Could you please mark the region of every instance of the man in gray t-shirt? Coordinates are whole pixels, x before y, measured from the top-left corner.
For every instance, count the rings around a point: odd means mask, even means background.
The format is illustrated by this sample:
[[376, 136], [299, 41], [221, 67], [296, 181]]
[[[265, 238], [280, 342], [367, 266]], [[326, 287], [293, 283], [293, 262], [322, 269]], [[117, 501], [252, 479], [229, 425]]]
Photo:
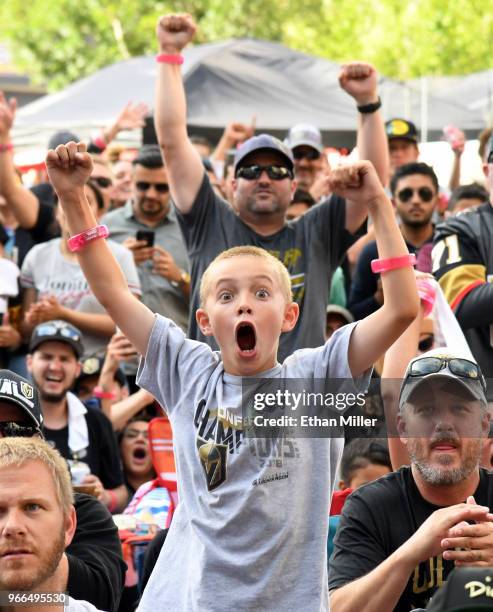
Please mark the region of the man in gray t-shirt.
[[[213, 194], [204, 175], [202, 161], [187, 136], [185, 92], [179, 70], [167, 70], [165, 61], [159, 68], [155, 112], [156, 133], [165, 159], [173, 201], [179, 214], [191, 264], [192, 286], [191, 313], [198, 307], [198, 288], [201, 274], [218, 253], [230, 247], [244, 245], [260, 246], [276, 255], [290, 271], [295, 298], [300, 307], [300, 318], [296, 328], [281, 340], [280, 355], [281, 360], [298, 348], [318, 346], [324, 342], [325, 318], [331, 277], [349, 247], [357, 237], [366, 219], [367, 211], [357, 202], [333, 197], [312, 210], [298, 222], [286, 223], [286, 212], [296, 188], [296, 182], [293, 178], [293, 157], [290, 149], [272, 136], [264, 134], [248, 139], [237, 151], [235, 157], [234, 203], [232, 208]], [[382, 183], [387, 183], [388, 163], [388, 150], [377, 90], [377, 73], [370, 64], [355, 62], [343, 66], [339, 78], [340, 85], [355, 101], [359, 112], [358, 143], [359, 156], [372, 162]], [[195, 26], [190, 17], [182, 15], [169, 15], [169, 22], [162, 21], [158, 29], [158, 41], [164, 57], [170, 54], [178, 54], [194, 36]], [[192, 318], [189, 327], [190, 338], [204, 340]], [[207, 339], [214, 348], [213, 340]]]

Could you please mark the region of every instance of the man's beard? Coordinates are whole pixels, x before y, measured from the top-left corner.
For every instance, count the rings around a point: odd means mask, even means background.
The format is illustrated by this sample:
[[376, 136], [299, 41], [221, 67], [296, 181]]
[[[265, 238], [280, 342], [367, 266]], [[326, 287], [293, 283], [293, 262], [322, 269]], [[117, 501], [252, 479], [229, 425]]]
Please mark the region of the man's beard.
[[[57, 538], [51, 541], [49, 549], [41, 551], [41, 555], [37, 557], [38, 559], [38, 564], [36, 568], [31, 570], [23, 569], [23, 563], [19, 560], [18, 567], [14, 561], [7, 573], [11, 576], [0, 576], [0, 590], [13, 591], [31, 591], [41, 585], [51, 577], [58, 567], [65, 548], [65, 533], [62, 526]], [[21, 548], [25, 543], [22, 538], [9, 540], [9, 547], [13, 546]]]
[[479, 465], [482, 452], [483, 442], [482, 438], [478, 438], [473, 442], [470, 443], [465, 455], [461, 460], [461, 466], [456, 468], [446, 469], [453, 462], [453, 458], [449, 457], [445, 452], [440, 459], [440, 463], [443, 468], [439, 466], [429, 464], [429, 462], [423, 459], [423, 445], [418, 439], [408, 439], [408, 450], [412, 465], [414, 465], [425, 481], [429, 484], [440, 486], [452, 485], [461, 482], [469, 477]]
[[262, 205], [257, 206], [257, 200], [254, 194], [246, 199], [245, 206], [246, 210], [253, 214], [258, 215], [269, 215], [277, 213], [281, 210], [281, 205], [279, 200], [275, 199], [271, 200], [270, 205], [268, 209], [263, 208]]
[[410, 219], [408, 218], [403, 221], [406, 226], [413, 228], [419, 228], [427, 226], [430, 222], [430, 218], [420, 219]]

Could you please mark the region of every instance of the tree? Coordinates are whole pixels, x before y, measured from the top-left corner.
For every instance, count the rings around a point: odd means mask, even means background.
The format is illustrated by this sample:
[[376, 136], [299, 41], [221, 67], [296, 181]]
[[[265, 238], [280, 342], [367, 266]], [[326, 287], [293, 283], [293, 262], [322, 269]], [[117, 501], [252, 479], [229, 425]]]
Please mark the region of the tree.
[[9, 0], [0, 5], [0, 39], [8, 39], [16, 62], [35, 79], [48, 82], [50, 89], [57, 89], [106, 65], [136, 55], [151, 54], [156, 51], [154, 31], [157, 17], [166, 12], [190, 12], [200, 25], [197, 42], [215, 41], [235, 37], [252, 37], [281, 42], [301, 51], [322, 56], [334, 61], [361, 59], [374, 63], [383, 75], [403, 79], [425, 75], [462, 74], [490, 67], [490, 41], [493, 37], [493, 14], [488, 4], [480, 0], [457, 0], [444, 6], [443, 0], [414, 0], [410, 3], [397, 0], [327, 0], [180, 0], [174, 1], [132, 0], [81, 0], [78, 4], [68, 0], [59, 0], [55, 3], [48, 0]]

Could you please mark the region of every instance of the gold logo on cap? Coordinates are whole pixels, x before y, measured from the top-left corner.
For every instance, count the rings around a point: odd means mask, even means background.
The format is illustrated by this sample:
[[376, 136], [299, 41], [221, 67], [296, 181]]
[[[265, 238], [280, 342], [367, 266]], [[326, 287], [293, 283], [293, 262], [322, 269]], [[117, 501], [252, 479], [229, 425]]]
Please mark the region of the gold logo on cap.
[[87, 375], [91, 375], [99, 371], [99, 359], [96, 357], [92, 357], [87, 359], [83, 362], [82, 372]]
[[30, 385], [29, 384], [22, 381], [20, 383], [21, 393], [28, 399], [33, 399], [34, 393], [34, 388]]
[[409, 131], [409, 125], [404, 121], [397, 119], [392, 121], [390, 125], [391, 129], [391, 134], [397, 136], [401, 136], [406, 135]]

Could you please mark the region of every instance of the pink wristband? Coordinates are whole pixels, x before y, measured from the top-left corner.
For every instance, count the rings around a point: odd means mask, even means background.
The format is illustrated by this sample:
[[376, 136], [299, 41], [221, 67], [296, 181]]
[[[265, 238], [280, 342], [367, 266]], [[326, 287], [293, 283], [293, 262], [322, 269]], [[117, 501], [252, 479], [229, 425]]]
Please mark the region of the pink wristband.
[[384, 259], [376, 259], [371, 261], [371, 268], [374, 273], [380, 273], [389, 271], [409, 266], [415, 265], [416, 261], [416, 256], [413, 254], [406, 254], [406, 255]]
[[11, 143], [4, 143], [6, 144], [0, 143], [0, 153], [3, 152], [9, 152], [13, 150], [13, 144]]
[[99, 135], [92, 139], [93, 144], [97, 147], [102, 151], [106, 150], [107, 144], [104, 139], [101, 135]]
[[106, 225], [98, 225], [88, 229], [83, 232], [69, 238], [67, 243], [70, 251], [75, 252], [79, 250], [85, 246], [90, 242], [97, 239], [101, 238], [105, 238], [109, 236], [109, 231]]
[[436, 294], [436, 286], [434, 281], [430, 279], [420, 278], [417, 281], [418, 294], [422, 303], [424, 307], [424, 311], [423, 316], [426, 317], [430, 315], [432, 311], [435, 302]]
[[183, 55], [179, 54], [166, 54], [163, 53], [156, 55], [156, 61], [159, 63], [165, 63], [169, 64], [180, 65], [184, 63], [184, 59]]

